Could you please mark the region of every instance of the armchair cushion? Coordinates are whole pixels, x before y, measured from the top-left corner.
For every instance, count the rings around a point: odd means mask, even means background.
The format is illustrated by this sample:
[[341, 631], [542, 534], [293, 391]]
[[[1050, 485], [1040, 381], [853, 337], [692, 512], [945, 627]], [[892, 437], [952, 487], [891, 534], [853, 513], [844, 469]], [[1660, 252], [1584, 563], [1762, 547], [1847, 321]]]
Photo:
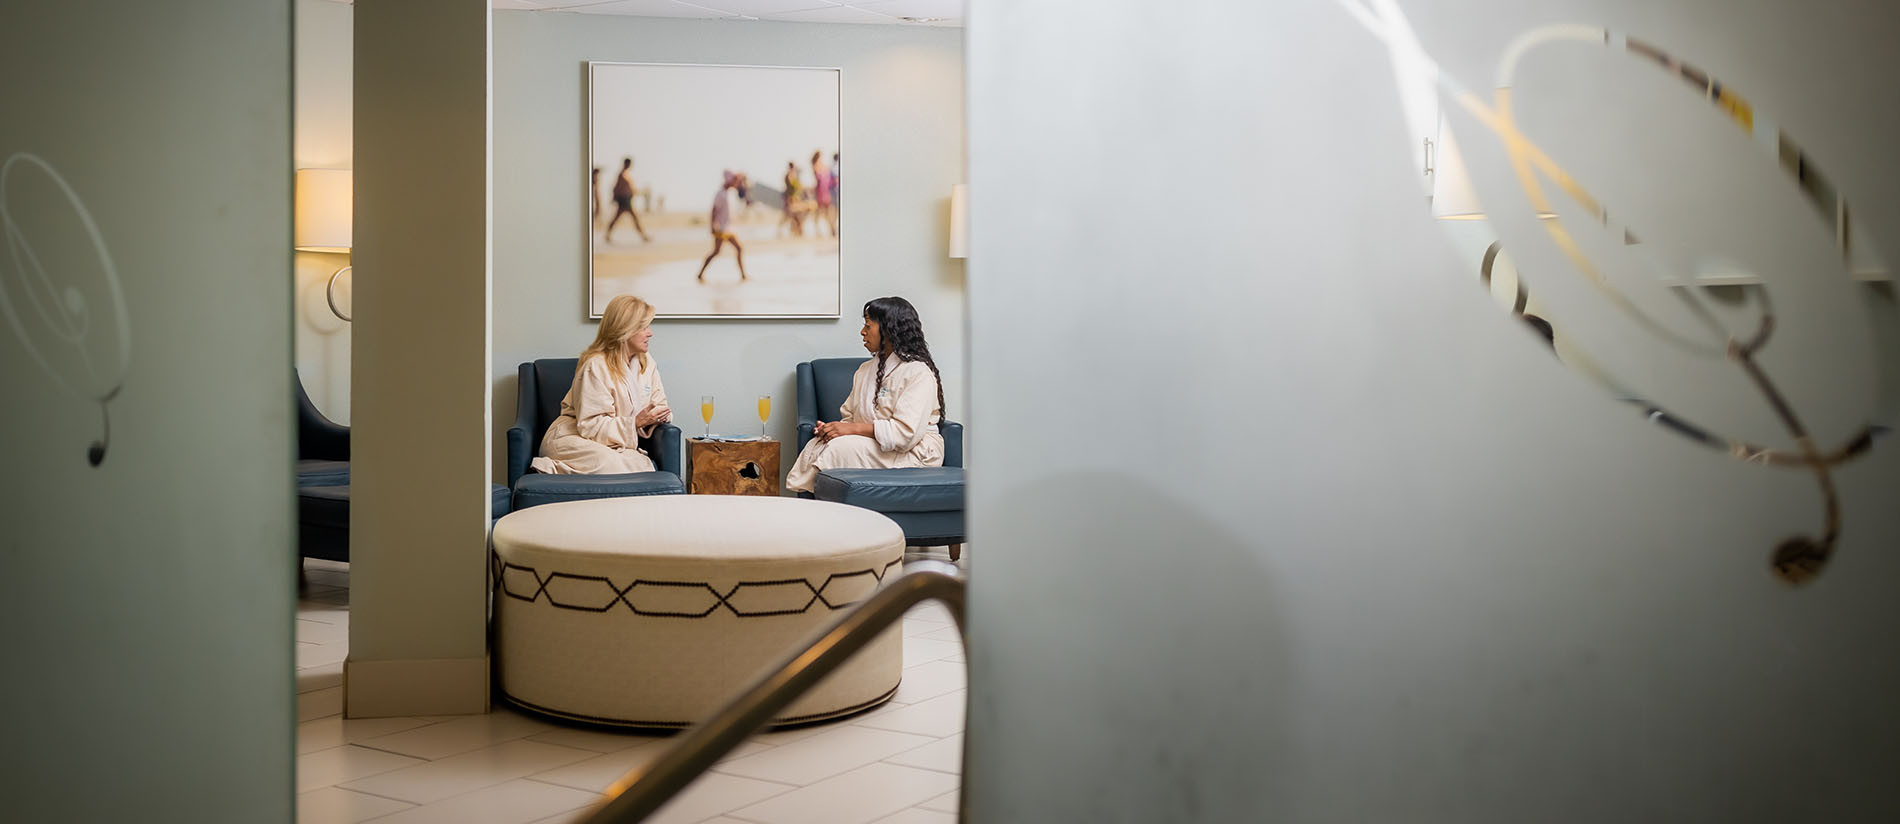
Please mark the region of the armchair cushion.
[[534, 473], [521, 476], [514, 485], [512, 510], [519, 510], [543, 504], [575, 500], [653, 495], [684, 494], [685, 490], [679, 476], [668, 472], [656, 471], [639, 473], [594, 475], [561, 475]]
[[348, 461], [302, 459], [297, 462], [296, 471], [296, 484], [299, 488], [306, 487], [318, 487], [347, 486], [350, 481], [350, 465]]
[[815, 494], [818, 499], [856, 506], [884, 513], [958, 511], [964, 509], [965, 473], [961, 467], [922, 467], [895, 469], [831, 469], [820, 473], [815, 483]]
[[948, 511], [920, 512], [893, 512], [881, 513], [897, 524], [903, 532], [908, 546], [935, 546], [965, 543], [965, 517], [962, 509]]
[[861, 507], [879, 512], [898, 524], [910, 546], [925, 546], [964, 543], [964, 470], [957, 467], [923, 467], [892, 469], [832, 469], [820, 473], [815, 483], [815, 498]]

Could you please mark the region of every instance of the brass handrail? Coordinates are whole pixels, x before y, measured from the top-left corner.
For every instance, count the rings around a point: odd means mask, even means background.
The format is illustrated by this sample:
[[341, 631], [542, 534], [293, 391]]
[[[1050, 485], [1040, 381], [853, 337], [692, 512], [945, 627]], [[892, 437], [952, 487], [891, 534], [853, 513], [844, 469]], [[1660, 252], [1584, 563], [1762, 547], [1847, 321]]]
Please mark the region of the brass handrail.
[[933, 598], [949, 609], [961, 638], [963, 634], [965, 586], [957, 566], [939, 561], [920, 561], [907, 564], [905, 572], [842, 616], [813, 645], [793, 653], [711, 717], [683, 734], [667, 752], [650, 764], [634, 768], [606, 790], [606, 802], [580, 824], [636, 824], [652, 814], [770, 720], [895, 623], [914, 605]]

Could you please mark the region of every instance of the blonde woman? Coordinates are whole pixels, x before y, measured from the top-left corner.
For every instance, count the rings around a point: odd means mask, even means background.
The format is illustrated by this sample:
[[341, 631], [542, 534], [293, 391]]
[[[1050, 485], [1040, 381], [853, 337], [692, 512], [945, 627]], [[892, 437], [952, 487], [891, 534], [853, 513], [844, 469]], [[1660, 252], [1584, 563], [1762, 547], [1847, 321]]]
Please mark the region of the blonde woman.
[[581, 353], [572, 386], [562, 402], [560, 416], [550, 425], [542, 441], [540, 455], [530, 463], [535, 471], [552, 474], [611, 474], [653, 471], [654, 463], [638, 446], [639, 439], [651, 435], [656, 426], [669, 422], [672, 416], [657, 368], [649, 352], [655, 308], [632, 294], [612, 298], [604, 312], [594, 342]]

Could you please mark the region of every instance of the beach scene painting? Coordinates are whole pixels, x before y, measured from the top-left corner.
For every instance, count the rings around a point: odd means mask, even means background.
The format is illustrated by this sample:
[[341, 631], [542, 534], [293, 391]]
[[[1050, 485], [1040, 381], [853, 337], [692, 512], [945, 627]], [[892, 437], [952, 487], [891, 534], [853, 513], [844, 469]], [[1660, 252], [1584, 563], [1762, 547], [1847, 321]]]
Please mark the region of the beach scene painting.
[[653, 303], [661, 317], [840, 317], [840, 217], [841, 213], [840, 74], [838, 69], [590, 62], [590, 107], [586, 207], [589, 218], [589, 315], [597, 319], [613, 296], [631, 292]]

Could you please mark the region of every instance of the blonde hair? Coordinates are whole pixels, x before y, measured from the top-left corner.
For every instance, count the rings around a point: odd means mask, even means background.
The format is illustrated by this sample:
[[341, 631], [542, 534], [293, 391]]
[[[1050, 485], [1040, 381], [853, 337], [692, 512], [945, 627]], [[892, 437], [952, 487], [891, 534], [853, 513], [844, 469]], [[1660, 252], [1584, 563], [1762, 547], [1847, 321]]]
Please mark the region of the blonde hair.
[[[590, 356], [603, 357], [616, 382], [626, 378], [625, 369], [629, 353], [628, 338], [650, 324], [656, 313], [655, 307], [644, 300], [629, 294], [622, 294], [611, 299], [604, 311], [594, 341], [581, 354], [579, 359], [583, 364]], [[648, 353], [639, 353], [638, 358], [642, 373], [650, 367], [650, 361]]]

